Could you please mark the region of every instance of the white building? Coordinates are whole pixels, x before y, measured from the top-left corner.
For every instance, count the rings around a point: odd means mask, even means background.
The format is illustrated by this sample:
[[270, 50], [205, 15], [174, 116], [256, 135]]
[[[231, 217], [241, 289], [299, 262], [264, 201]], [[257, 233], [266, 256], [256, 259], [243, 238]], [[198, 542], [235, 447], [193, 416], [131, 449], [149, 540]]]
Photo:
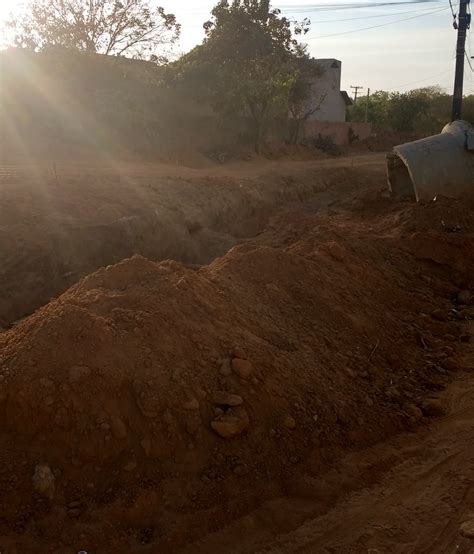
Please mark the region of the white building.
[[314, 63], [318, 65], [322, 70], [321, 76], [315, 78], [312, 87], [313, 93], [310, 102], [312, 108], [318, 108], [307, 118], [311, 121], [338, 122], [346, 122], [346, 110], [348, 106], [352, 105], [352, 101], [346, 91], [341, 91], [341, 61], [334, 59], [314, 59]]

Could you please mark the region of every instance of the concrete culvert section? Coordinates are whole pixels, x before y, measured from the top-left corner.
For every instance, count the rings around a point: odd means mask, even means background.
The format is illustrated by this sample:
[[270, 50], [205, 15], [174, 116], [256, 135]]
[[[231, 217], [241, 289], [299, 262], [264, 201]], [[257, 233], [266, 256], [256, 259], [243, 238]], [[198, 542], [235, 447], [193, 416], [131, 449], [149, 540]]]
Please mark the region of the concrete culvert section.
[[391, 193], [397, 197], [415, 196], [417, 201], [424, 200], [431, 200], [438, 195], [456, 198], [474, 194], [474, 128], [466, 121], [456, 121], [445, 126], [440, 134], [394, 147], [393, 151], [387, 155], [388, 182]]

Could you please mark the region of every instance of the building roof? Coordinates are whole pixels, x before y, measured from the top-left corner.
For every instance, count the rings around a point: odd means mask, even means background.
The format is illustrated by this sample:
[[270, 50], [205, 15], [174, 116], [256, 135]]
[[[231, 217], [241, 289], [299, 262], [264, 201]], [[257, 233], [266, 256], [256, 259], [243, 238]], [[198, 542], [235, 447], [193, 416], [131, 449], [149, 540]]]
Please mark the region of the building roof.
[[340, 69], [342, 64], [341, 61], [336, 59], [332, 58], [321, 59], [313, 58], [314, 62], [315, 62], [320, 66], [325, 68], [325, 69], [329, 68]]
[[352, 100], [346, 91], [340, 91], [340, 93], [347, 107], [353, 105], [353, 101]]

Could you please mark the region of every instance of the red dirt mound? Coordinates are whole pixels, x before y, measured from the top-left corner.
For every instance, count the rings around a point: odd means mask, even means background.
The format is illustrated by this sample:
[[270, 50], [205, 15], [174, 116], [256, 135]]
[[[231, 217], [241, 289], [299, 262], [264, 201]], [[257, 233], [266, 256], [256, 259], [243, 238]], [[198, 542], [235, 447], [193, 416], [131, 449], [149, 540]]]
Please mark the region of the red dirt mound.
[[[436, 228], [423, 234], [403, 227], [403, 220], [430, 209], [382, 202], [385, 207], [377, 217], [368, 210], [313, 216], [298, 210], [280, 217], [258, 241], [237, 247], [198, 272], [174, 262], [155, 263], [138, 256], [97, 271], [0, 337], [0, 373], [1, 469], [0, 542], [23, 553], [67, 548], [103, 552], [129, 551], [135, 545], [153, 543], [154, 551], [170, 552], [250, 510], [263, 499], [283, 490], [289, 476], [304, 469], [314, 474], [334, 461], [345, 450], [371, 444], [437, 411], [425, 401], [426, 393], [440, 389], [452, 371], [462, 365], [457, 353], [462, 329], [451, 311], [461, 288], [452, 282], [451, 267], [428, 251], [453, 252], [450, 241], [455, 240], [462, 260], [457, 274], [472, 291], [472, 233], [450, 234]], [[412, 237], [426, 250], [422, 257], [414, 255]]]

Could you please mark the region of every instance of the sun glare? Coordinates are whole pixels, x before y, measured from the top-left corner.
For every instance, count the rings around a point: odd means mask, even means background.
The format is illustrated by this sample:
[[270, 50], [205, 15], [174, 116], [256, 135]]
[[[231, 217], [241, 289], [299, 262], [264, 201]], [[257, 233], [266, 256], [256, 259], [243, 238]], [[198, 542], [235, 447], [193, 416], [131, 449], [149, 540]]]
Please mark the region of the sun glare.
[[5, 20], [10, 14], [15, 12], [20, 6], [20, 2], [16, 0], [0, 0], [0, 20]]

